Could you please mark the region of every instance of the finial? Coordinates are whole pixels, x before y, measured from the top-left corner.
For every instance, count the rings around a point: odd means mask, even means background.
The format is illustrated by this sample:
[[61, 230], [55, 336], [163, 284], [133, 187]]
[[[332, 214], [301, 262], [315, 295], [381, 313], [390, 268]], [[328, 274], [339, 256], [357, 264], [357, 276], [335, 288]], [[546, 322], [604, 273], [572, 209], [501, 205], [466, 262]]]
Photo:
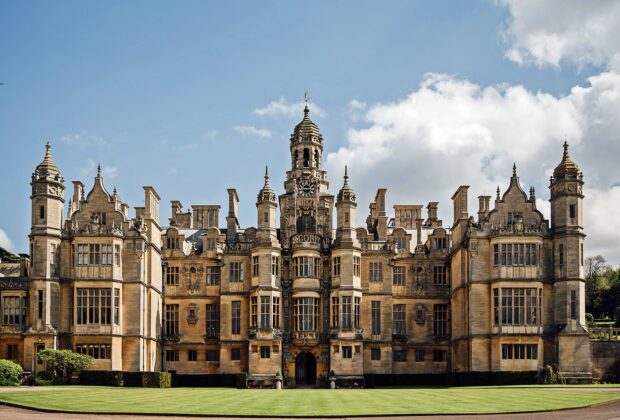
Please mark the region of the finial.
[[265, 169], [265, 173], [264, 177], [265, 181], [265, 186], [269, 186], [269, 179], [268, 170], [268, 166], [266, 166]]
[[101, 175], [101, 168], [100, 164], [98, 164], [97, 169], [97, 177], [100, 177]]
[[348, 165], [345, 165], [344, 179], [344, 183], [343, 187], [348, 187], [348, 178], [349, 180], [348, 171]]
[[530, 199], [533, 199], [535, 196], [535, 190], [534, 186], [531, 186], [530, 189]]
[[309, 112], [308, 104], [309, 102], [310, 96], [309, 98], [309, 93], [306, 89], [304, 95], [304, 104], [305, 104], [304, 108], [304, 112], [305, 116], [307, 116]]
[[513, 177], [516, 177], [517, 176], [516, 167], [516, 163], [513, 163]]
[[499, 200], [500, 200], [500, 189], [498, 184], [496, 192], [496, 199]]
[[114, 186], [113, 191], [113, 195], [117, 195], [117, 190], [116, 186]]
[[566, 140], [563, 145], [563, 161], [565, 161], [569, 159], [568, 148], [569, 146]]
[[51, 145], [49, 141], [48, 141], [45, 146], [46, 150], [45, 154], [45, 158], [43, 158], [47, 161], [51, 160]]

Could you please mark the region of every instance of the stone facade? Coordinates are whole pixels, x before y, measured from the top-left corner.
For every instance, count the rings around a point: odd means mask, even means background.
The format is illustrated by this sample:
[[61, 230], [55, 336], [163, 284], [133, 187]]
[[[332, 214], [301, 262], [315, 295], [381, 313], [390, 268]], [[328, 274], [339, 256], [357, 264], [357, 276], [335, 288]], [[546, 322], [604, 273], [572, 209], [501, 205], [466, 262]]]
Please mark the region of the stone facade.
[[386, 212], [386, 189], [378, 189], [364, 227], [355, 226], [357, 202], [345, 168], [344, 184], [336, 196], [330, 194], [327, 173], [322, 168], [323, 137], [306, 108], [290, 139], [291, 166], [280, 196], [271, 188], [267, 171], [256, 201], [257, 227], [242, 228], [237, 220], [239, 198], [235, 189], [229, 189], [228, 210], [223, 224], [219, 205], [195, 205], [185, 212], [180, 201], [172, 201], [169, 227], [159, 226], [159, 197], [153, 187], [144, 187], [145, 203], [132, 217], [116, 191], [109, 193], [99, 172], [88, 195], [77, 180], [63, 220], [65, 180], [52, 161], [49, 144], [43, 161], [32, 176], [32, 224], [29, 256], [23, 255], [19, 278], [1, 284], [3, 312], [0, 356], [14, 358], [28, 370], [39, 370], [35, 355], [38, 348], [69, 348], [95, 356], [94, 369], [137, 371], [167, 370], [183, 374], [231, 374], [247, 372], [252, 381], [270, 382], [280, 373], [290, 385], [315, 384], [321, 377], [358, 382], [366, 374], [423, 374], [458, 372], [530, 371], [555, 363], [565, 377], [589, 377], [590, 343], [584, 326], [583, 219], [582, 175], [567, 149], [551, 180], [551, 225], [536, 208], [535, 191], [523, 192], [515, 167], [507, 190], [500, 196], [499, 187], [493, 210], [488, 196], [479, 197], [478, 219], [468, 216], [468, 186], [460, 186], [453, 196], [454, 224], [447, 229], [438, 218], [438, 202], [421, 205], [395, 205], [391, 217]]

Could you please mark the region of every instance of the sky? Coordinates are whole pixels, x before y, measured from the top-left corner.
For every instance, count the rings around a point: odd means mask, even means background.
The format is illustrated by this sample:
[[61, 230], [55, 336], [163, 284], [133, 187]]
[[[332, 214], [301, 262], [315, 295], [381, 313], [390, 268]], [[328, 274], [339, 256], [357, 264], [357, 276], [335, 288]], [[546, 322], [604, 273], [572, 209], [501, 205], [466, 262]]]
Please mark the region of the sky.
[[388, 187], [387, 204], [424, 204], [438, 200], [445, 227], [452, 225], [451, 196], [459, 185], [470, 185], [469, 213], [477, 213], [477, 196], [506, 190], [514, 161], [524, 189], [535, 186], [538, 208], [549, 218], [548, 177], [561, 158], [563, 141], [570, 142], [570, 155], [584, 172], [586, 255], [602, 254], [611, 264], [620, 265], [619, 231], [620, 183], [620, 2], [599, 0], [366, 1], [267, 1], [255, 2], [153, 1], [45, 2], [0, 0], [0, 210], [0, 245], [14, 252], [27, 252], [30, 215], [30, 174], [43, 158], [45, 142], [51, 141], [53, 158], [67, 181], [66, 199], [71, 198], [71, 180], [82, 180], [89, 191], [99, 163], [109, 191], [116, 186], [120, 197], [132, 207], [143, 206], [142, 185], [153, 185], [161, 196], [160, 223], [166, 226], [172, 200], [180, 200], [187, 209], [193, 204], [220, 204], [225, 217], [228, 187], [239, 190], [241, 225], [256, 225], [255, 199], [267, 164], [276, 193], [281, 193], [289, 161], [289, 136], [302, 115], [304, 91], [309, 91], [311, 115], [324, 136], [324, 161], [333, 194], [341, 187], [345, 163], [358, 199], [357, 225], [362, 225], [377, 188]]

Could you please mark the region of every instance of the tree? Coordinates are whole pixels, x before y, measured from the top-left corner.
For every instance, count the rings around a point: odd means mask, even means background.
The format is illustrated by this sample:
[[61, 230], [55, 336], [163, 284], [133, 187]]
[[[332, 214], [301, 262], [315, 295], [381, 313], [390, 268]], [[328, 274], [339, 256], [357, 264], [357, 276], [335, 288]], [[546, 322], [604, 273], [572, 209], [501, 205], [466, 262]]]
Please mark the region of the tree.
[[45, 363], [47, 373], [49, 377], [55, 383], [61, 384], [68, 383], [73, 372], [85, 369], [90, 365], [93, 359], [89, 356], [76, 353], [70, 350], [62, 350], [46, 349], [38, 352], [37, 355], [38, 361]]
[[20, 261], [20, 257], [11, 253], [3, 248], [1, 246], [0, 249], [0, 261], [8, 263], [19, 263]]
[[586, 312], [590, 313], [596, 318], [600, 318], [608, 313], [603, 307], [603, 300], [605, 299], [606, 293], [612, 284], [613, 270], [604, 257], [600, 255], [587, 257], [585, 261], [586, 291]]

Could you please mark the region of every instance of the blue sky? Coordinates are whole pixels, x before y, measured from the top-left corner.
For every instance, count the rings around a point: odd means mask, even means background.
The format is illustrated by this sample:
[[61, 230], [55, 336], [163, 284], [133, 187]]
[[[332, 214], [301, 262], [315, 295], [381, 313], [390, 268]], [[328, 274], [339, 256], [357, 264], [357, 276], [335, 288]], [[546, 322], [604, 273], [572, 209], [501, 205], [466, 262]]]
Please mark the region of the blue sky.
[[[545, 114], [547, 108], [559, 109], [548, 117], [563, 120], [563, 99], [573, 99], [575, 86], [592, 87], [588, 78], [615, 73], [615, 53], [600, 39], [602, 59], [575, 50], [562, 50], [557, 64], [546, 49], [542, 59], [535, 45], [528, 44], [528, 31], [539, 33], [535, 20], [545, 19], [544, 6], [538, 12], [520, 13], [510, 1], [455, 1], [217, 2], [112, 1], [108, 2], [0, 2], [0, 98], [0, 168], [4, 181], [1, 185], [0, 227], [13, 252], [26, 251], [29, 226], [29, 176], [43, 158], [45, 141], [52, 141], [54, 159], [68, 181], [80, 179], [90, 188], [97, 163], [101, 163], [109, 190], [116, 185], [121, 196], [131, 207], [142, 205], [142, 185], [153, 185], [162, 197], [162, 225], [167, 223], [170, 199], [180, 199], [187, 208], [192, 204], [226, 204], [226, 187], [237, 187], [241, 201], [241, 224], [255, 224], [255, 200], [265, 164], [270, 166], [273, 186], [281, 188], [288, 164], [288, 137], [302, 114], [270, 112], [269, 104], [298, 106], [305, 90], [310, 91], [314, 118], [323, 132], [332, 193], [340, 187], [343, 163], [352, 165], [352, 184], [360, 192], [358, 223], [362, 225], [368, 203], [377, 187], [391, 186], [397, 175], [380, 169], [390, 162], [372, 146], [366, 154], [359, 141], [362, 137], [374, 145], [394, 141], [394, 137], [367, 139], [374, 127], [397, 126], [400, 122], [384, 115], [401, 110], [406, 114], [408, 101], [430, 110], [422, 84], [431, 84], [430, 92], [452, 101], [472, 86], [482, 91], [493, 88], [510, 110], [510, 88], [524, 88], [523, 100], [533, 100]], [[550, 143], [536, 156], [497, 151], [483, 156], [497, 164], [482, 168], [478, 154], [462, 161], [484, 175], [470, 179], [487, 190], [511, 173], [506, 161], [520, 157], [528, 171], [521, 179], [537, 186], [539, 197], [547, 199], [546, 170], [561, 157], [555, 130], [543, 139], [531, 141]], [[427, 182], [429, 174], [403, 162], [403, 170], [411, 171], [392, 199], [414, 203], [438, 199], [447, 216], [451, 189], [469, 181], [467, 174], [445, 173], [445, 182]], [[506, 117], [490, 117], [477, 125], [489, 127], [490, 139], [462, 137], [467, 144], [504, 144], [494, 130], [515, 130], [514, 144], [519, 142], [518, 129], [495, 126]], [[405, 136], [394, 144], [412, 151], [410, 164], [443, 140], [435, 140], [427, 150], [422, 138]], [[561, 128], [582, 128], [582, 134], [564, 133], [577, 144], [575, 160], [590, 131], [569, 121]], [[357, 165], [349, 157], [378, 153], [373, 164]], [[553, 30], [571, 39], [574, 22], [566, 17], [564, 26]], [[557, 4], [549, 0], [549, 28], [557, 24]], [[602, 201], [613, 183], [605, 179], [596, 188]], [[451, 82], [448, 93], [427, 74], [431, 73]], [[594, 242], [597, 251], [613, 254], [608, 245]], [[450, 157], [430, 153], [441, 162]], [[473, 93], [477, 106], [485, 100]], [[551, 97], [548, 104], [538, 93]], [[451, 116], [439, 115], [438, 122]]]

